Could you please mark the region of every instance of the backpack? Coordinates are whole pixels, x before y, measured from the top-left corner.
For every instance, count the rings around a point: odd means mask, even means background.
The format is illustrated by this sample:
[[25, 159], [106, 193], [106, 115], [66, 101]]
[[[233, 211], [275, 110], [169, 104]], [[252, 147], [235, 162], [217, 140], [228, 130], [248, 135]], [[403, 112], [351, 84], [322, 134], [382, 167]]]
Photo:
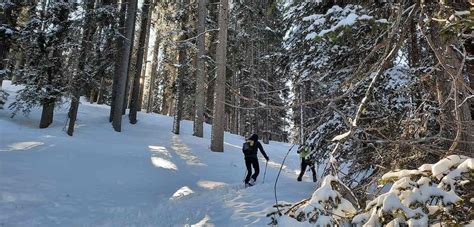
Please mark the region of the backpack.
[[254, 141], [252, 140], [247, 140], [247, 141], [243, 143], [242, 150], [245, 155], [247, 155], [251, 154], [253, 145], [254, 145]]

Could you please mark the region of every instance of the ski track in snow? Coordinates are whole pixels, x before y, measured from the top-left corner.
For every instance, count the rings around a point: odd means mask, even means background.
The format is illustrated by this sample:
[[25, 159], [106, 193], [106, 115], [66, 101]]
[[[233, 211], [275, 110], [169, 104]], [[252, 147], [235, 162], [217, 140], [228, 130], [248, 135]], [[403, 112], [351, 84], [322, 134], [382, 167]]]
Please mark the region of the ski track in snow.
[[[272, 142], [264, 147], [270, 158], [264, 184], [265, 159], [260, 155], [260, 174], [254, 187], [243, 189], [245, 167], [241, 147], [243, 137], [226, 133], [224, 154], [209, 151], [211, 126], [205, 125], [205, 138], [192, 137], [192, 122], [183, 120], [180, 135], [171, 134], [172, 117], [150, 114], [139, 113], [137, 125], [130, 125], [124, 115], [122, 133], [114, 132], [108, 121], [109, 106], [90, 104], [82, 100], [79, 110], [75, 136], [69, 138], [63, 130], [67, 114], [67, 104], [56, 110], [53, 124], [47, 129], [38, 129], [41, 109], [34, 109], [28, 117], [18, 114], [13, 120], [9, 109], [0, 110], [0, 226], [264, 226], [271, 220], [264, 215], [273, 210], [274, 198], [273, 187], [282, 159], [292, 144]], [[295, 202], [310, 196], [314, 189], [314, 183], [310, 182], [310, 173], [306, 173], [304, 182], [296, 182], [296, 176], [299, 171], [299, 160], [295, 147], [287, 159], [278, 183], [278, 202]], [[10, 93], [7, 106], [14, 100], [15, 93], [19, 88], [4, 80], [3, 89]]]

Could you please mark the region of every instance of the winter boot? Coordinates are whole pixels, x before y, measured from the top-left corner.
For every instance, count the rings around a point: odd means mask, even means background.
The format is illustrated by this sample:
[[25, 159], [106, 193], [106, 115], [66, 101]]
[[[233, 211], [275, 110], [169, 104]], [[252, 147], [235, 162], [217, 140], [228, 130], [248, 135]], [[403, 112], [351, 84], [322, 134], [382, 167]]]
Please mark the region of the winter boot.
[[313, 175], [313, 182], [317, 182], [317, 178], [316, 175]]
[[252, 177], [249, 182], [250, 187], [251, 186], [255, 185], [255, 181]]
[[302, 177], [300, 176], [298, 176], [297, 181], [302, 181]]

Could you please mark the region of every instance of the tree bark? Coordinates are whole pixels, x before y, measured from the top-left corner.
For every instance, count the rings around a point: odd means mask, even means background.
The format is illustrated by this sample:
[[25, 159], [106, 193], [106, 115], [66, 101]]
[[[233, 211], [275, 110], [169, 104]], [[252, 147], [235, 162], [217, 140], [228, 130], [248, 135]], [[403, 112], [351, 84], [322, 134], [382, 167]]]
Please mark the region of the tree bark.
[[[474, 146], [471, 144], [474, 139], [474, 122], [469, 104], [469, 102], [463, 102], [464, 99], [469, 96], [469, 92], [465, 89], [464, 85], [468, 86], [465, 82], [462, 69], [465, 66], [455, 50], [453, 48], [459, 43], [457, 37], [451, 36], [444, 36], [441, 40], [440, 27], [434, 22], [434, 23], [427, 37], [428, 42], [441, 66], [443, 70], [438, 73], [437, 81], [438, 99], [441, 106], [445, 105], [441, 113], [447, 122], [441, 122], [448, 125], [442, 125], [442, 128], [447, 128], [444, 131], [448, 136], [453, 137], [453, 141], [449, 148], [449, 153], [455, 153], [469, 155], [474, 153]], [[453, 118], [454, 122], [448, 122]], [[453, 88], [453, 92], [448, 92]], [[448, 97], [451, 93], [453, 97]], [[444, 104], [448, 99], [448, 103]]]
[[214, 109], [212, 130], [211, 141], [211, 150], [217, 152], [224, 152], [224, 132], [225, 92], [226, 70], [226, 59], [227, 39], [228, 17], [228, 0], [221, 0], [220, 2], [218, 26], [219, 30], [218, 37], [219, 42], [218, 43], [216, 51], [216, 62], [217, 66], [216, 73], [216, 84], [214, 96]]
[[[211, 62], [207, 72], [208, 76], [207, 81], [207, 94], [205, 114], [205, 122], [211, 124], [213, 119], [210, 117], [213, 113], [214, 107], [214, 98], [215, 76], [215, 62]], [[214, 31], [209, 34], [209, 41], [208, 54], [210, 58], [215, 59], [218, 33]], [[219, 0], [209, 0], [209, 16], [212, 21], [218, 20], [218, 6]]]
[[[467, 59], [466, 62], [466, 71], [468, 75], [467, 79], [468, 78], [470, 82], [470, 87], [473, 91], [474, 89], [474, 60], [472, 59]], [[467, 39], [464, 44], [466, 51], [468, 56], [474, 56], [474, 44], [472, 41], [472, 37], [471, 39]], [[474, 98], [471, 98], [470, 101], [471, 118], [474, 119]]]
[[205, 58], [205, 23], [207, 11], [206, 6], [208, 0], [198, 0], [198, 15], [197, 32], [198, 36], [197, 41], [197, 49], [198, 47], [197, 57], [196, 85], [195, 110], [194, 127], [194, 136], [203, 138], [203, 128], [205, 105], [206, 87]]
[[42, 105], [42, 113], [39, 128], [47, 128], [53, 121], [55, 104], [55, 100], [53, 99], [48, 99], [44, 101]]
[[149, 85], [148, 89], [147, 110], [146, 112], [149, 113], [153, 111], [154, 96], [153, 94], [155, 82], [156, 79], [158, 74], [158, 65], [159, 57], [158, 59], [160, 47], [160, 38], [158, 34], [156, 34], [153, 52], [153, 57], [151, 69], [151, 73]]
[[134, 33], [135, 18], [137, 6], [137, 0], [129, 0], [128, 2], [126, 23], [125, 34], [125, 38], [128, 40], [123, 40], [123, 44], [119, 54], [121, 55], [121, 60], [118, 71], [117, 89], [117, 93], [115, 98], [115, 102], [113, 114], [112, 124], [115, 131], [120, 132], [121, 130], [122, 114], [124, 103], [126, 91], [126, 87], [127, 77], [129, 69], [131, 47], [132, 45]]
[[148, 11], [149, 13], [150, 0], [144, 0], [142, 9], [141, 28], [138, 46], [137, 59], [136, 57], [137, 62], [136, 63], [134, 77], [132, 89], [131, 100], [129, 119], [131, 124], [137, 124], [137, 114], [140, 104], [139, 100], [140, 94], [141, 72], [144, 56], [144, 52], [145, 42], [147, 34], [147, 26], [149, 18]]
[[[112, 89], [111, 98], [111, 104], [109, 121], [112, 122], [117, 101], [116, 99], [119, 88], [118, 86], [119, 84], [121, 74], [120, 74], [122, 58], [124, 58], [124, 57], [121, 52], [123, 52], [125, 43], [125, 41], [124, 37], [120, 36], [116, 39], [116, 48], [118, 53], [116, 56], [114, 68], [114, 73]], [[120, 16], [118, 32], [123, 35], [125, 35], [125, 29], [126, 11], [126, 7], [125, 3], [121, 3], [120, 10]]]
[[104, 102], [104, 95], [106, 87], [105, 78], [101, 78], [100, 86], [98, 91], [97, 98], [97, 104], [103, 104]]
[[[187, 60], [186, 56], [187, 50], [187, 46], [186, 41], [187, 37], [186, 24], [188, 19], [187, 14], [184, 14], [181, 19], [181, 33], [179, 40], [181, 41], [178, 45], [178, 63], [179, 65], [178, 70], [178, 74], [175, 83], [176, 88], [175, 91], [175, 112], [173, 124], [173, 128], [172, 132], [176, 134], [180, 134], [180, 123], [183, 113], [184, 89], [184, 78], [187, 72]], [[188, 6], [188, 0], [184, 0], [182, 3], [183, 10], [186, 10]]]
[[138, 111], [141, 111], [142, 109], [143, 104], [143, 100], [145, 84], [146, 71], [148, 63], [148, 52], [150, 35], [151, 25], [152, 16], [156, 2], [155, 0], [154, 2], [149, 10], [148, 14], [146, 30], [146, 37], [144, 46], [143, 67], [141, 73], [141, 83], [139, 96], [138, 107]]

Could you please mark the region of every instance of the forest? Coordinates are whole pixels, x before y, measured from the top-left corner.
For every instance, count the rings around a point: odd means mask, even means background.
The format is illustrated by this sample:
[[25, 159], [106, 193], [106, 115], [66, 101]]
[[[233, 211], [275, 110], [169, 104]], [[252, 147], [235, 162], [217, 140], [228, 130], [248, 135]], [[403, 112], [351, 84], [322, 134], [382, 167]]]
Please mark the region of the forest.
[[[247, 138], [253, 134], [259, 135], [264, 147], [275, 143], [296, 144], [295, 148], [308, 147], [310, 151], [306, 158], [318, 171], [317, 185], [301, 200], [272, 203], [266, 211], [266, 221], [272, 225], [291, 226], [305, 223], [312, 226], [474, 226], [474, 11], [474, 1], [468, 0], [419, 1], [415, 0], [333, 0], [10, 0], [0, 0], [0, 86], [1, 130], [0, 150], [11, 142], [6, 136], [12, 133], [6, 123], [27, 117], [37, 109], [39, 114], [33, 130], [43, 136], [57, 122], [69, 139], [81, 139], [82, 122], [87, 121], [89, 105], [102, 106], [107, 112], [97, 124], [108, 123], [103, 132], [114, 132], [117, 140], [128, 137], [126, 133], [148, 127], [147, 120], [153, 114], [172, 117], [171, 128], [155, 132], [183, 136], [183, 122], [192, 122], [192, 137], [206, 138], [206, 124], [211, 128], [207, 150], [228, 155], [227, 138], [232, 134]], [[282, 150], [282, 160], [272, 159], [282, 171], [291, 146]], [[18, 88], [14, 93], [5, 87], [7, 83]]]

